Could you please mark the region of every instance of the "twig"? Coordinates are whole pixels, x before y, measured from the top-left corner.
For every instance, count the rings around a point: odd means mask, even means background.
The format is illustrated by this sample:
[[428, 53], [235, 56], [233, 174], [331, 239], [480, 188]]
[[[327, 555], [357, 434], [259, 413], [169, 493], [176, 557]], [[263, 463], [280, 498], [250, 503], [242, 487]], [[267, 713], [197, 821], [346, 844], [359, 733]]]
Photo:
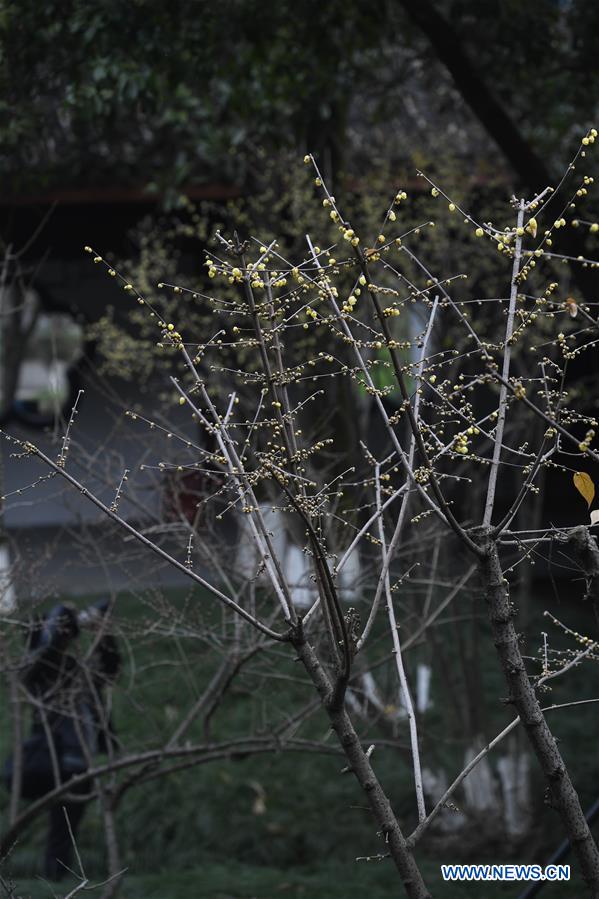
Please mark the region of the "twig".
[[[520, 200], [518, 208], [516, 239], [510, 288], [510, 297], [503, 355], [502, 379], [508, 382], [511, 362], [511, 344], [518, 289], [517, 277], [519, 273], [521, 255], [522, 239], [521, 235], [524, 216], [525, 202]], [[503, 384], [500, 392], [497, 421], [491, 466], [489, 476], [486, 501], [483, 522], [483, 526], [488, 527], [491, 523], [494, 505], [498, 472], [502, 448], [507, 408], [507, 389]]]

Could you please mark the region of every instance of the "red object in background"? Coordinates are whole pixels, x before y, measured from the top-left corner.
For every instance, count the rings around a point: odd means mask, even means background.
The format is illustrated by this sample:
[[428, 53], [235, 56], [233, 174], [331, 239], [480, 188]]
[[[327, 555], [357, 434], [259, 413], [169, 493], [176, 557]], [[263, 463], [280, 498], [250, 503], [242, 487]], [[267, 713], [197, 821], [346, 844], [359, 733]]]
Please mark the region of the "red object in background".
[[205, 516], [205, 511], [202, 505], [202, 501], [217, 492], [223, 482], [221, 475], [191, 470], [181, 472], [177, 471], [169, 471], [165, 473], [163, 500], [163, 519], [168, 522], [174, 522], [184, 520], [191, 524], [199, 524]]

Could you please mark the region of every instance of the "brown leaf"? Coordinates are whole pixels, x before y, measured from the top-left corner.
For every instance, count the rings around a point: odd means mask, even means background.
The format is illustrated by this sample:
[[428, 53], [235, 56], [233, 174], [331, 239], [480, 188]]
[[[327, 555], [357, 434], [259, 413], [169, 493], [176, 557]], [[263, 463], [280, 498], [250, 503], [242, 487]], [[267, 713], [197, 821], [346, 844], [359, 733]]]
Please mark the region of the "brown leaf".
[[578, 307], [576, 301], [573, 297], [568, 297], [565, 302], [566, 309], [569, 314], [572, 318], [576, 318], [578, 311]]
[[595, 495], [595, 485], [590, 476], [585, 472], [575, 472], [573, 476], [574, 485], [585, 499], [590, 507]]

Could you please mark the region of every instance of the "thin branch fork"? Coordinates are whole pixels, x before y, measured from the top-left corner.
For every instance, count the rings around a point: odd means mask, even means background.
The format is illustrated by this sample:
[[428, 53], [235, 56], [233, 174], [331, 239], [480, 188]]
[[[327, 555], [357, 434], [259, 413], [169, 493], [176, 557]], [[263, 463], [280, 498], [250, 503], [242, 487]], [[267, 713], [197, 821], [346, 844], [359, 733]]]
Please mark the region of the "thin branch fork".
[[[502, 379], [508, 382], [511, 362], [511, 339], [513, 330], [518, 288], [517, 278], [519, 273], [522, 243], [522, 238], [518, 232], [522, 232], [525, 204], [522, 199], [518, 204], [517, 232], [510, 288], [510, 295], [503, 356]], [[497, 479], [507, 412], [507, 388], [502, 384], [499, 401], [498, 415], [492, 459], [488, 482], [487, 495], [483, 521], [483, 527], [490, 527], [494, 507]]]
[[[419, 824], [408, 839], [408, 843], [412, 848], [418, 841], [437, 815], [445, 806], [448, 800], [468, 775], [478, 764], [485, 757], [522, 722], [519, 716], [514, 719], [492, 740], [484, 747], [479, 752], [458, 775], [440, 799], [424, 821]], [[547, 682], [566, 673], [578, 664], [596, 648], [596, 644], [592, 644], [558, 670], [539, 678], [534, 686], [536, 690]], [[544, 713], [550, 711], [565, 709], [599, 702], [598, 698], [549, 705], [540, 709]]]
[[122, 527], [137, 540], [171, 565], [202, 586], [253, 626], [272, 639], [281, 642], [289, 642], [289, 633], [278, 633], [260, 622], [245, 609], [213, 585], [150, 540], [112, 510], [67, 471], [44, 454], [40, 449], [29, 442], [24, 442], [12, 437], [10, 439], [22, 447], [29, 454], [37, 456], [42, 462], [55, 471], [95, 505], [106, 515]]
[[[340, 310], [335, 297], [328, 287], [326, 287], [327, 296], [337, 316], [341, 322], [343, 332], [351, 341], [358, 364], [368, 386], [373, 392], [376, 404], [390, 438], [399, 456], [409, 482], [417, 490], [425, 503], [445, 522], [446, 518], [444, 513], [435, 503], [416, 479], [411, 466], [380, 397], [374, 386], [370, 373], [362, 355], [352, 336], [352, 332], [341, 314]], [[318, 268], [321, 267], [314, 250], [310, 235], [305, 235], [308, 245]], [[349, 549], [341, 560], [344, 562], [349, 553]], [[354, 545], [358, 538], [357, 536]]]
[[[229, 474], [234, 482], [241, 500], [247, 492], [254, 507], [249, 517], [249, 521], [252, 535], [270, 578], [274, 590], [281, 605], [286, 621], [293, 622], [297, 617], [291, 598], [288, 586], [280, 565], [278, 557], [273, 549], [271, 540], [253, 490], [248, 481], [245, 469], [236, 452], [224, 420], [220, 418], [186, 350], [184, 355], [195, 377], [203, 396], [209, 407], [215, 421], [214, 431], [221, 452], [225, 459]], [[208, 420], [175, 378], [171, 381], [181, 396], [185, 398], [193, 412], [203, 424], [210, 428]], [[257, 525], [252, 518], [256, 514]]]
[[456, 519], [448, 505], [439, 484], [426, 450], [419, 425], [415, 417], [411, 399], [405, 383], [400, 363], [393, 345], [393, 339], [376, 292], [372, 287], [372, 282], [364, 255], [358, 247], [355, 251], [360, 267], [366, 279], [368, 293], [375, 309], [380, 326], [383, 332], [394, 370], [396, 379], [401, 392], [410, 427], [415, 438], [418, 450], [424, 465], [428, 469], [432, 490], [449, 525], [463, 543], [478, 557], [481, 553], [480, 548], [474, 543]]
[[[547, 414], [534, 403], [524, 394], [516, 390], [516, 387], [509, 381], [505, 379], [496, 371], [492, 367], [489, 370], [489, 377], [504, 385], [509, 392], [520, 402], [532, 411], [538, 417], [545, 421], [547, 425], [555, 429], [570, 443], [578, 447], [581, 441], [568, 431], [553, 418]], [[599, 455], [594, 451], [589, 448], [585, 449], [585, 455], [599, 463]]]
[[[205, 764], [216, 759], [243, 757], [249, 754], [260, 754], [280, 751], [283, 746], [287, 751], [310, 752], [322, 752], [328, 754], [339, 754], [338, 750], [327, 744], [321, 744], [310, 740], [274, 738], [270, 737], [252, 737], [243, 739], [181, 747], [174, 747], [166, 751], [164, 747], [113, 759], [105, 764], [96, 766], [61, 783], [50, 792], [27, 806], [12, 825], [0, 836], [0, 856], [8, 851], [20, 833], [43, 812], [63, 796], [67, 796], [72, 788], [89, 780], [103, 777], [134, 766], [145, 765], [156, 760], [175, 758], [194, 758], [194, 765]], [[68, 801], [88, 801], [89, 797], [74, 795]]]
[[[382, 569], [380, 573], [376, 591], [369, 616], [357, 646], [357, 652], [362, 649], [373, 625], [389, 568], [402, 534], [407, 515], [409, 500], [409, 492], [403, 499], [388, 549], [382, 560]], [[438, 301], [436, 296], [430, 315], [424, 339], [422, 345], [417, 370], [417, 378], [421, 380], [427, 351], [434, 324]], [[381, 526], [383, 512], [380, 493], [380, 469], [377, 468], [377, 481], [376, 485], [377, 497], [377, 513], [379, 517], [379, 530]], [[408, 455], [408, 465], [411, 471], [413, 469], [416, 446], [416, 437], [412, 433]], [[414, 414], [417, 421], [419, 420], [419, 411], [421, 394], [417, 392], [414, 407]]]
[[[378, 520], [379, 538], [381, 545], [382, 564], [384, 572], [384, 585], [388, 618], [393, 644], [394, 661], [406, 710], [408, 715], [415, 789], [419, 821], [425, 820], [426, 812], [416, 717], [403, 661], [402, 653], [394, 607], [389, 575], [388, 553], [386, 543], [383, 518], [381, 514]], [[376, 486], [377, 508], [380, 508], [381, 497], [380, 480], [380, 468], [377, 463], [376, 470]]]

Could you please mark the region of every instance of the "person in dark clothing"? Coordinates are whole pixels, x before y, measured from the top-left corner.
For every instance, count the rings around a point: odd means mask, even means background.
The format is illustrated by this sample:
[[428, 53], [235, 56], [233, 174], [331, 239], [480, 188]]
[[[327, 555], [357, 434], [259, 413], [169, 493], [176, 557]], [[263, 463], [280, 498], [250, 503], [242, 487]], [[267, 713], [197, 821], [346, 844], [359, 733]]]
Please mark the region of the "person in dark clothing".
[[[115, 737], [105, 699], [106, 687], [116, 680], [120, 667], [120, 655], [117, 643], [108, 628], [109, 602], [102, 601], [77, 614], [72, 606], [64, 604], [56, 606], [31, 632], [29, 650], [22, 673], [22, 682], [30, 695], [33, 706], [33, 726], [29, 743], [38, 747], [38, 760], [34, 765], [24, 762], [22, 793], [29, 798], [40, 797], [60, 783], [88, 770], [96, 752], [110, 752], [115, 745]], [[49, 811], [49, 826], [45, 857], [45, 876], [54, 881], [65, 876], [74, 852], [69, 826], [75, 839], [85, 806], [85, 800], [75, 801], [90, 791], [89, 782], [81, 782], [73, 786], [70, 796], [62, 796]], [[88, 628], [94, 631], [90, 649], [84, 654], [75, 644], [82, 628]]]

